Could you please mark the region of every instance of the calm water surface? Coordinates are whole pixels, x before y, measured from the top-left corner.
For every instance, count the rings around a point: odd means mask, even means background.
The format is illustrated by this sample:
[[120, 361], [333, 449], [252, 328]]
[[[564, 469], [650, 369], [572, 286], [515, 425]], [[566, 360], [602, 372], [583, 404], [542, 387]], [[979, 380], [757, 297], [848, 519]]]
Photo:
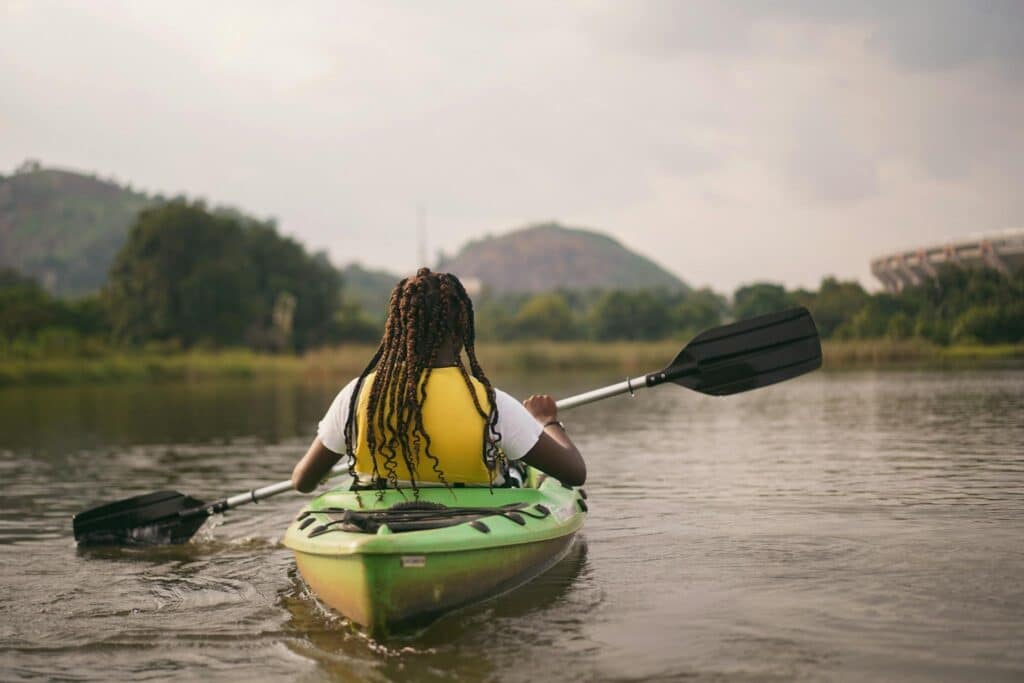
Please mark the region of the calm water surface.
[[[337, 387], [254, 383], [13, 389], [0, 392], [0, 679], [109, 680], [653, 680], [1024, 680], [1024, 370], [947, 372], [823, 373], [748, 394], [718, 400], [667, 387], [579, 409], [563, 416], [589, 461], [591, 514], [575, 552], [546, 575], [511, 594], [448, 616], [416, 636], [380, 643], [367, 640], [308, 595], [280, 538], [303, 499], [287, 494], [214, 520], [187, 546], [141, 550], [76, 551], [71, 536], [70, 515], [97, 503], [164, 487], [209, 499], [286, 478]], [[621, 378], [521, 378], [503, 383], [514, 392], [564, 395]]]

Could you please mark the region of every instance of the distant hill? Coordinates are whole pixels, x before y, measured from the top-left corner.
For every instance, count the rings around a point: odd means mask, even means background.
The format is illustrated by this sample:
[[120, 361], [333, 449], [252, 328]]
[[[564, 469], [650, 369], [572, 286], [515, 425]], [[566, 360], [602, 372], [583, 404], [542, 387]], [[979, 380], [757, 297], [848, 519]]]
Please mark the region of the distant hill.
[[37, 163], [26, 162], [11, 177], [0, 176], [0, 267], [12, 267], [38, 280], [52, 293], [63, 296], [79, 296], [99, 290], [105, 280], [110, 263], [125, 240], [128, 230], [139, 211], [159, 200], [113, 182], [74, 172], [44, 168]]
[[473, 277], [485, 288], [498, 293], [547, 291], [560, 288], [577, 290], [590, 289], [613, 289], [634, 290], [654, 288], [684, 291], [688, 287], [679, 279], [649, 259], [629, 250], [617, 241], [603, 234], [582, 229], [564, 227], [556, 223], [547, 223], [528, 227], [502, 235], [469, 242], [455, 256], [442, 259], [437, 270], [454, 272], [466, 283]]
[[357, 263], [352, 263], [340, 270], [343, 283], [343, 299], [356, 304], [374, 319], [383, 320], [386, 316], [386, 308], [392, 290], [402, 276], [379, 270], [366, 269]]
[[[90, 175], [39, 166], [36, 162], [26, 162], [12, 176], [0, 176], [0, 268], [10, 267], [38, 280], [54, 295], [73, 297], [95, 292], [104, 285], [109, 267], [140, 210], [164, 200], [161, 196], [152, 197], [122, 185]], [[686, 289], [686, 285], [668, 271], [604, 234], [547, 223], [467, 243], [454, 257], [442, 258], [436, 270], [456, 272], [471, 288], [473, 279], [495, 293], [548, 291], [554, 289], [640, 289], [661, 287], [672, 290]], [[352, 264], [343, 269], [345, 299], [357, 304], [373, 317], [383, 318], [388, 296], [401, 276]]]

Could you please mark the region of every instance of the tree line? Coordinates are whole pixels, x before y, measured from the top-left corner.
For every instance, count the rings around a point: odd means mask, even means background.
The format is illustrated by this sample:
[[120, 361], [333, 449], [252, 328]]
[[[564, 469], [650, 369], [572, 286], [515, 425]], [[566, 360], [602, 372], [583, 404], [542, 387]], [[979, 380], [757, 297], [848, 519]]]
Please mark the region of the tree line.
[[341, 296], [341, 278], [324, 254], [310, 254], [296, 241], [279, 234], [272, 223], [253, 220], [235, 212], [207, 209], [203, 203], [177, 200], [142, 211], [112, 265], [105, 285], [100, 294], [69, 302], [52, 297], [37, 283], [9, 270], [0, 275], [0, 340], [11, 355], [100, 353], [108, 347], [147, 347], [163, 349], [241, 347], [272, 351], [299, 351], [339, 341], [343, 336], [336, 316]]
[[990, 268], [963, 268], [951, 265], [938, 267], [937, 276], [896, 293], [868, 293], [856, 282], [825, 278], [816, 292], [800, 289], [789, 291], [779, 285], [757, 284], [737, 289], [734, 298], [733, 313], [738, 319], [793, 305], [804, 305], [811, 311], [823, 337], [839, 339], [920, 339], [944, 346], [951, 344], [991, 344], [1024, 342], [1024, 269], [1008, 275]]
[[477, 303], [480, 335], [489, 339], [624, 340], [653, 340], [671, 337], [687, 337], [724, 322], [748, 318], [800, 305], [809, 308], [824, 339], [921, 339], [943, 346], [951, 344], [991, 344], [1024, 342], [1024, 270], [1009, 275], [989, 268], [939, 267], [937, 277], [897, 293], [868, 293], [858, 282], [824, 278], [817, 290], [789, 289], [774, 283], [756, 283], [739, 287], [729, 299], [708, 289], [674, 292], [661, 290], [586, 292], [554, 292], [525, 296], [483, 297]]
[[[0, 271], [0, 353], [19, 357], [51, 354], [98, 355], [114, 347], [163, 349], [245, 347], [267, 351], [297, 351], [346, 342], [375, 343], [381, 332], [380, 320], [342, 297], [343, 280], [323, 254], [310, 254], [296, 241], [279, 234], [272, 223], [256, 221], [234, 212], [207, 209], [202, 203], [176, 200], [141, 212], [109, 271], [106, 285], [98, 295], [72, 301], [52, 297], [36, 282], [13, 271]], [[802, 305], [810, 309], [824, 339], [923, 339], [943, 346], [953, 343], [1016, 343], [1024, 341], [1024, 270], [1007, 275], [991, 269], [943, 267], [936, 277], [896, 294], [867, 292], [858, 282], [825, 278], [816, 291], [758, 282], [738, 288], [730, 299], [709, 289], [674, 291], [660, 289], [635, 291], [564, 290], [533, 294], [480, 294], [475, 299], [478, 336], [484, 340], [654, 340], [672, 337], [684, 338], [721, 323]]]

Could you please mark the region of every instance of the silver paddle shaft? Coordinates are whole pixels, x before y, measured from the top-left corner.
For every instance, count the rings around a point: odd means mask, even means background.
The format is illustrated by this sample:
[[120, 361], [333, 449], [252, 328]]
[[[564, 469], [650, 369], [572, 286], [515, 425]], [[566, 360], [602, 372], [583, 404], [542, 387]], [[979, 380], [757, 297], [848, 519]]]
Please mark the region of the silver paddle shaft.
[[[284, 492], [293, 490], [291, 479], [255, 489], [224, 499], [218, 511], [235, 508], [239, 506], [258, 502]], [[328, 476], [331, 477], [348, 473], [349, 469], [348, 460], [344, 459], [332, 468]]]
[[632, 394], [636, 391], [647, 387], [645, 376], [636, 378], [628, 378], [622, 382], [559, 400], [555, 403], [559, 410], [569, 409], [595, 402], [610, 397], [627, 393]]

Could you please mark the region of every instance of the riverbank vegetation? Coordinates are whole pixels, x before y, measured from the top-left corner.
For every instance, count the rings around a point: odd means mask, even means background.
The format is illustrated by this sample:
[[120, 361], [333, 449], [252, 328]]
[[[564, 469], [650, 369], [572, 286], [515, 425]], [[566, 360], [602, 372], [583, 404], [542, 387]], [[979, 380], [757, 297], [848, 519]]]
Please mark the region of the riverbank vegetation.
[[[112, 266], [105, 286], [99, 294], [70, 301], [52, 296], [36, 281], [12, 270], [0, 271], [0, 384], [269, 375], [343, 377], [361, 369], [381, 331], [382, 311], [368, 310], [346, 293], [342, 278], [322, 254], [309, 254], [298, 242], [278, 234], [275, 226], [228, 211], [210, 211], [201, 203], [176, 200], [141, 211]], [[984, 363], [1024, 357], [1024, 273], [946, 267], [932, 279], [895, 293], [868, 293], [859, 283], [826, 278], [815, 292], [762, 282], [741, 287], [729, 297], [708, 289], [562, 290], [529, 294], [481, 292], [475, 296], [481, 355], [493, 368], [513, 371], [606, 369], [610, 372], [644, 372], [670, 360], [684, 341], [700, 331], [722, 323], [800, 305], [810, 308], [825, 341], [825, 367]]]
[[[62, 353], [19, 357], [0, 354], [0, 385], [100, 383], [131, 381], [164, 381], [253, 378], [277, 378], [289, 380], [343, 382], [363, 369], [374, 348], [364, 344], [350, 344], [314, 350], [302, 355], [258, 352], [248, 349], [196, 350], [163, 350], [156, 348], [122, 350], [108, 349], [99, 354], [67, 355]], [[631, 376], [648, 372], [668, 364], [684, 343], [674, 340], [605, 343], [565, 341], [483, 342], [478, 349], [481, 361], [492, 375], [549, 372], [596, 372], [610, 377]], [[864, 340], [844, 341], [824, 340], [823, 349], [825, 369], [986, 367], [1007, 365], [1024, 366], [1024, 344], [941, 346], [918, 340]]]

